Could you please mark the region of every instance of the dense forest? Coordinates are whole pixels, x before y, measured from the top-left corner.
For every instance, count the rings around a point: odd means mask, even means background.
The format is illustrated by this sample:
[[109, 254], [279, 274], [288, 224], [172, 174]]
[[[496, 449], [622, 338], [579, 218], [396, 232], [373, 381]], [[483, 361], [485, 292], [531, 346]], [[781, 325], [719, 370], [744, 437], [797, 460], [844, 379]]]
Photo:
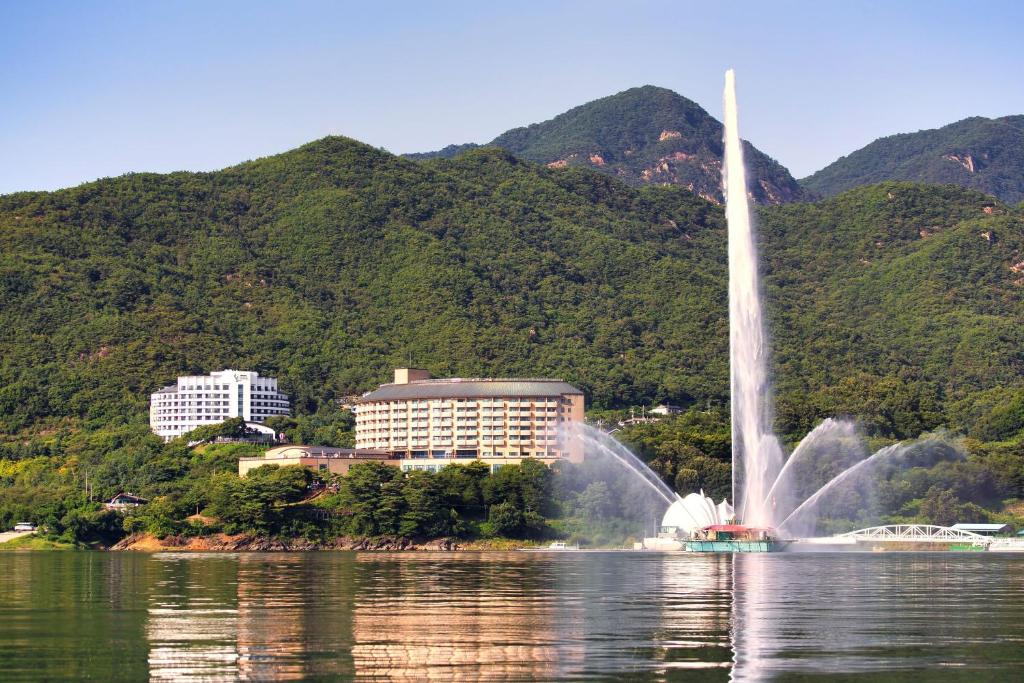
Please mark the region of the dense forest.
[[839, 159], [823, 169], [800, 181], [801, 185], [820, 196], [832, 196], [857, 186], [889, 180], [901, 180], [940, 184], [953, 184], [978, 190], [1012, 204], [1024, 202], [1024, 115], [996, 118], [972, 117], [940, 128], [884, 137]]
[[[290, 152], [213, 173], [135, 174], [50, 193], [17, 193], [0, 199], [0, 524], [29, 517], [79, 540], [111, 534], [95, 501], [126, 489], [156, 499], [147, 528], [179, 532], [187, 510], [219, 509], [216, 496], [245, 484], [232, 475], [239, 449], [162, 444], [147, 432], [148, 394], [178, 375], [238, 366], [276, 377], [293, 399], [295, 418], [282, 426], [297, 441], [341, 445], [350, 437], [351, 416], [338, 409], [338, 398], [371, 389], [410, 359], [439, 376], [551, 375], [583, 387], [593, 414], [667, 401], [688, 408], [687, 416], [622, 433], [671, 485], [719, 491], [728, 469], [728, 368], [726, 236], [721, 208], [679, 187], [634, 187], [584, 168], [546, 168], [494, 148], [468, 151], [454, 159], [407, 160], [343, 138], [326, 138]], [[790, 445], [826, 416], [852, 415], [872, 442], [886, 443], [942, 428], [965, 437], [972, 486], [954, 491], [948, 477], [908, 494], [906, 516], [922, 514], [919, 500], [933, 488], [928, 510], [973, 505], [1004, 515], [1004, 500], [1024, 498], [1024, 327], [1024, 228], [1022, 212], [969, 189], [883, 182], [822, 201], [761, 208], [759, 215], [777, 385], [777, 428]], [[274, 517], [279, 509], [302, 511], [292, 474], [268, 475], [273, 494], [260, 494], [272, 522], [252, 522], [248, 528], [287, 533], [290, 516]], [[565, 533], [580, 508], [564, 494], [508, 534]], [[448, 500], [458, 534], [497, 534], [488, 512], [469, 512]], [[337, 482], [336, 512], [348, 505], [344, 482]], [[490, 498], [482, 504], [489, 510], [512, 499]]]
[[[674, 185], [718, 202], [723, 200], [720, 177], [723, 154], [723, 126], [696, 103], [670, 90], [653, 86], [635, 88], [576, 107], [548, 121], [506, 131], [487, 145], [505, 149], [521, 159], [556, 166], [580, 166], [611, 175], [633, 185]], [[813, 198], [813, 194], [800, 186], [785, 168], [749, 143], [744, 143], [752, 196], [758, 203], [770, 205]], [[452, 158], [478, 146], [471, 143], [449, 146], [436, 152], [406, 155], [413, 159]]]

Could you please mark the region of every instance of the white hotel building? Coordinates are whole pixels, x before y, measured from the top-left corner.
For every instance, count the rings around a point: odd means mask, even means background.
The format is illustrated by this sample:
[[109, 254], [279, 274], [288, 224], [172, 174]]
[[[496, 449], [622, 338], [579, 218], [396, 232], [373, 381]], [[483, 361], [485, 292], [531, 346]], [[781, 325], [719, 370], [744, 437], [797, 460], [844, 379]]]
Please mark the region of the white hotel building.
[[558, 379], [433, 379], [423, 370], [403, 368], [395, 370], [395, 381], [363, 395], [356, 403], [356, 449], [378, 450], [396, 460], [402, 469], [435, 471], [452, 462], [464, 463], [476, 459], [494, 467], [534, 458], [549, 464], [561, 459], [580, 461], [583, 456], [581, 447], [575, 440], [563, 438], [562, 428], [566, 423], [583, 421], [584, 415], [584, 395], [578, 388]]
[[278, 390], [276, 378], [261, 377], [254, 371], [237, 371], [229, 369], [201, 376], [179, 376], [176, 383], [165, 387], [151, 395], [150, 424], [152, 431], [168, 441], [201, 426], [213, 424], [241, 416], [248, 422], [260, 423], [270, 416], [290, 414], [288, 396]]

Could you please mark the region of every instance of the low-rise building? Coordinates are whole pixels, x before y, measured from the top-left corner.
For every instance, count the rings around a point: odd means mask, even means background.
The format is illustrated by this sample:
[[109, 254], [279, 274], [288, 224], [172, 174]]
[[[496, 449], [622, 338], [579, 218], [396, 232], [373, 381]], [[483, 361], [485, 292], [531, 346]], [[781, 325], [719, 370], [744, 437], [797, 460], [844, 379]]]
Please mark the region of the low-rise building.
[[581, 390], [559, 379], [537, 378], [433, 379], [424, 369], [398, 368], [393, 382], [361, 396], [356, 405], [356, 448], [383, 451], [398, 461], [401, 469], [435, 471], [453, 462], [482, 461], [494, 468], [532, 458], [550, 464], [561, 459], [577, 462], [583, 459], [582, 447], [576, 440], [565, 438], [564, 427], [569, 423], [582, 421], [584, 417], [584, 396]]
[[293, 466], [307, 467], [323, 475], [331, 473], [345, 475], [353, 465], [365, 462], [376, 462], [397, 467], [399, 463], [384, 451], [327, 447], [323, 446], [288, 445], [270, 449], [262, 456], [239, 458], [238, 469], [239, 476], [245, 476], [252, 470], [264, 465]]
[[650, 414], [664, 416], [677, 415], [682, 413], [683, 409], [679, 406], [667, 404], [660, 404], [655, 406], [648, 411]]
[[955, 523], [951, 528], [955, 530], [964, 531], [980, 535], [986, 536], [1009, 535], [1013, 533], [1013, 527], [1005, 523]]
[[231, 418], [242, 417], [248, 422], [259, 423], [272, 416], [290, 414], [288, 396], [278, 390], [277, 379], [269, 377], [260, 377], [257, 372], [228, 369], [201, 376], [179, 376], [176, 383], [166, 386], [151, 395], [150, 424], [153, 432], [169, 441], [198, 427], [225, 421]]
[[147, 504], [149, 500], [125, 492], [121, 492], [116, 495], [108, 502], [103, 504], [105, 509], [112, 510], [123, 510], [138, 507]]

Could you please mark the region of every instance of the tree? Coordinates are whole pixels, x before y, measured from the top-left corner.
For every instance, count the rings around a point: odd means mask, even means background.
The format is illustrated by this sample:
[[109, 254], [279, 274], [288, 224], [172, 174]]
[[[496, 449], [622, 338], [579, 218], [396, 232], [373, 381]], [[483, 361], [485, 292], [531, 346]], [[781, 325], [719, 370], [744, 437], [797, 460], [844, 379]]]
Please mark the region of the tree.
[[267, 535], [278, 532], [284, 519], [284, 506], [299, 500], [305, 495], [313, 475], [311, 471], [301, 466], [278, 467], [274, 465], [264, 465], [249, 472], [247, 477], [241, 478], [231, 472], [214, 475], [211, 480], [209, 511], [220, 519], [228, 532], [250, 532]]
[[520, 499], [524, 513], [533, 513], [541, 517], [554, 513], [551, 500], [552, 480], [553, 473], [547, 465], [535, 459], [525, 459], [519, 466]]
[[490, 476], [490, 468], [487, 464], [477, 461], [464, 465], [451, 464], [442, 468], [436, 475], [446, 506], [453, 509], [462, 517], [478, 519], [484, 516], [484, 503], [483, 484]]
[[700, 474], [697, 470], [690, 467], [679, 468], [676, 476], [674, 484], [675, 491], [683, 495], [697, 492], [701, 487], [701, 478]]
[[516, 538], [521, 536], [524, 529], [524, 521], [523, 514], [516, 505], [510, 502], [504, 502], [491, 507], [488, 516], [488, 521], [494, 535]]
[[198, 427], [177, 438], [182, 442], [188, 443], [197, 442], [210, 442], [219, 437], [232, 438], [238, 438], [244, 436], [246, 429], [245, 419], [241, 417], [234, 417], [222, 422]]
[[607, 485], [604, 481], [596, 481], [589, 484], [586, 489], [578, 495], [576, 503], [576, 511], [578, 515], [588, 519], [601, 521], [606, 519], [612, 514], [614, 503]]
[[407, 472], [402, 488], [404, 507], [398, 531], [402, 537], [436, 537], [451, 534], [451, 512], [444, 504], [443, 488], [436, 475], [422, 471]]
[[401, 518], [405, 504], [403, 495], [402, 482], [403, 473], [397, 469], [380, 463], [370, 462], [354, 465], [343, 480], [339, 495], [340, 511], [348, 517], [348, 531], [354, 535], [365, 536], [377, 536], [398, 533]]
[[951, 491], [933, 485], [928, 491], [921, 502], [920, 509], [921, 516], [931, 523], [941, 526], [949, 526], [957, 522], [957, 518], [960, 510], [961, 502]]

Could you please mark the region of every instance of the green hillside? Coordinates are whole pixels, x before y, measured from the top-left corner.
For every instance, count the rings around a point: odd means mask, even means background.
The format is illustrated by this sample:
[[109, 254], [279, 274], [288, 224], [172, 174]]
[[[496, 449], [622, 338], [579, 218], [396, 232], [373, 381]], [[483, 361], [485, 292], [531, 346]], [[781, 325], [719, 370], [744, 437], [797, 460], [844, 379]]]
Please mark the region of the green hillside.
[[[124, 488], [159, 500], [140, 529], [201, 533], [182, 520], [199, 508], [232, 511], [231, 502], [254, 486], [263, 510], [223, 527], [281, 534], [322, 533], [314, 522], [279, 514], [305, 482], [291, 479], [284, 499], [277, 477], [247, 485], [230, 476], [241, 449], [188, 450], [182, 442], [165, 446], [147, 432], [148, 394], [177, 375], [237, 366], [276, 376], [295, 402], [294, 440], [337, 444], [351, 425], [335, 399], [373, 388], [409, 359], [439, 375], [553, 375], [579, 384], [598, 412], [663, 401], [690, 407], [685, 417], [625, 435], [670, 483], [718, 492], [728, 481], [728, 362], [726, 238], [721, 208], [679, 187], [633, 187], [583, 168], [549, 169], [492, 148], [466, 152], [453, 160], [409, 161], [344, 138], [326, 138], [293, 151], [213, 173], [136, 174], [51, 193], [22, 193], [0, 197], [0, 522], [43, 520], [69, 539], [115, 539], [122, 523], [83, 498], [84, 482], [104, 497]], [[998, 510], [1002, 500], [1024, 495], [1024, 215], [980, 193], [956, 187], [884, 182], [819, 202], [763, 208], [760, 218], [778, 390], [778, 429], [792, 442], [825, 416], [851, 414], [876, 443], [944, 427], [971, 437], [971, 467], [917, 480], [900, 496], [909, 517], [986, 517], [976, 503]], [[441, 480], [410, 483], [410, 502]], [[493, 522], [468, 516], [471, 529]]]
[[[114, 419], [144, 419], [149, 393], [178, 374], [244, 366], [278, 377], [300, 413], [310, 414], [338, 397], [369, 390], [410, 359], [439, 375], [554, 375], [579, 384], [597, 409], [665, 400], [684, 405], [727, 400], [726, 239], [719, 208], [677, 188], [633, 188], [586, 170], [553, 170], [519, 160], [497, 149], [476, 150], [454, 159], [415, 163], [343, 138], [327, 138], [290, 152], [210, 174], [128, 175], [53, 193], [23, 193], [0, 198], [0, 284], [5, 303], [0, 315], [0, 432], [13, 433], [62, 419], [93, 426]], [[859, 189], [824, 202], [763, 209], [762, 220], [778, 382], [781, 393], [815, 400], [865, 378], [928, 393], [928, 408], [910, 424], [881, 432], [900, 436], [942, 424], [969, 430], [977, 417], [966, 406], [981, 392], [1022, 385], [1021, 214], [971, 190], [906, 184], [885, 184]], [[867, 415], [873, 405], [834, 405], [822, 397], [820, 404], [799, 409], [799, 425], [837, 410]]]
[[596, 406], [720, 394], [727, 373], [722, 322], [724, 267], [720, 211], [686, 192], [661, 189], [639, 192], [598, 174], [548, 170], [491, 149], [428, 165], [403, 160], [347, 139], [328, 138], [288, 153], [210, 174], [132, 175], [54, 193], [17, 194], [0, 199], [0, 281], [5, 301], [0, 317], [0, 431], [11, 432], [63, 416], [96, 424], [125, 415], [144, 415], [149, 393], [181, 372], [245, 366], [279, 377], [300, 412], [314, 412], [318, 404], [372, 388], [410, 358], [439, 375], [561, 375], [585, 387]]
[[939, 128], [881, 138], [800, 181], [804, 187], [821, 196], [831, 196], [857, 186], [889, 180], [902, 180], [941, 184], [953, 184], [978, 190], [1012, 204], [1024, 201], [1024, 115], [993, 118], [973, 117]]
[[[667, 89], [651, 86], [635, 88], [576, 107], [548, 121], [507, 131], [487, 144], [505, 149], [520, 158], [556, 167], [588, 167], [614, 176], [632, 185], [677, 185], [716, 202], [721, 202], [722, 125], [697, 104]], [[807, 199], [812, 195], [800, 187], [785, 168], [750, 144], [745, 142], [746, 159], [751, 175], [751, 191], [756, 201], [763, 204], [776, 204]], [[437, 152], [406, 155], [413, 159], [451, 158], [477, 146], [470, 144], [449, 146]]]
[[[995, 403], [1021, 396], [1024, 376], [1024, 225], [1022, 215], [973, 190], [902, 183], [884, 183], [854, 190], [820, 203], [780, 207], [762, 214], [762, 233], [766, 242], [768, 294], [773, 315], [777, 370], [786, 432], [805, 433], [812, 423], [792, 418], [803, 415], [850, 414], [863, 416], [868, 431], [907, 438], [942, 425], [983, 438], [996, 438], [979, 425]], [[1024, 412], [1015, 428], [998, 436], [1007, 437], [1024, 429]]]

